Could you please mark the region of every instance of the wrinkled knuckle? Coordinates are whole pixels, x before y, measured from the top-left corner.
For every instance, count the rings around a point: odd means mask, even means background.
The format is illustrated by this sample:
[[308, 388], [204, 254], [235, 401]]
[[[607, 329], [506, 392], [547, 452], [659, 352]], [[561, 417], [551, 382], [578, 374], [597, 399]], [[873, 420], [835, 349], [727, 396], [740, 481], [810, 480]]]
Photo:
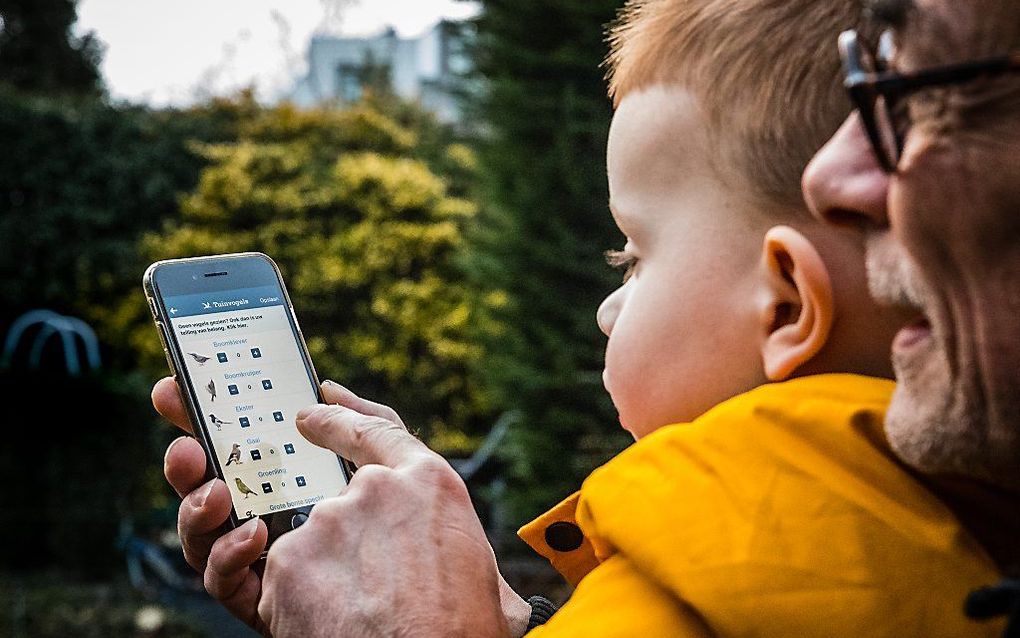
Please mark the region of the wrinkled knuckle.
[[350, 496], [360, 499], [366, 494], [375, 494], [392, 488], [395, 475], [392, 469], [376, 464], [369, 464], [358, 469], [352, 481], [354, 489], [349, 492]]
[[201, 574], [205, 571], [207, 564], [207, 555], [200, 552], [196, 552], [194, 548], [188, 543], [182, 543], [184, 556], [187, 563], [197, 572]]
[[392, 422], [384, 418], [376, 416], [365, 416], [353, 420], [350, 426], [350, 432], [354, 445], [358, 448], [369, 448], [380, 443], [392, 432], [398, 430], [404, 430]]
[[206, 590], [215, 600], [222, 600], [229, 596], [224, 590], [224, 585], [222, 581], [222, 577], [212, 566], [208, 566], [203, 574], [203, 583]]
[[444, 458], [437, 454], [431, 453], [422, 454], [415, 464], [416, 468], [427, 475], [441, 480], [445, 475], [458, 476], [456, 472], [449, 463]]
[[196, 502], [198, 498], [197, 489], [190, 492], [183, 497], [181, 505], [179, 509], [179, 522], [182, 526], [190, 524], [194, 516], [198, 513], [200, 508]]
[[295, 560], [289, 543], [284, 542], [284, 539], [291, 535], [288, 534], [275, 541], [272, 548], [267, 557], [264, 569], [263, 585], [270, 583], [287, 582], [291, 577], [294, 567], [299, 561]]
[[404, 428], [397, 424], [395, 418], [377, 416], [372, 418], [375, 430], [381, 433], [403, 432]]
[[393, 409], [389, 407], [385, 407], [383, 411], [383, 418], [394, 423], [398, 425], [402, 423], [402, 421], [397, 412]]
[[269, 559], [273, 559], [284, 565], [291, 562], [288, 557], [291, 557], [300, 547], [299, 539], [295, 533], [288, 533], [278, 538], [272, 545], [272, 549], [267, 558], [267, 567]]
[[466, 487], [461, 477], [445, 459], [438, 455], [430, 453], [422, 457], [415, 465], [415, 472], [419, 475], [419, 479], [433, 486], [441, 492], [460, 497], [467, 494]]
[[350, 425], [350, 434], [353, 444], [357, 447], [362, 446], [372, 428], [372, 421], [367, 418], [362, 419], [355, 419]]
[[312, 414], [312, 419], [319, 415], [323, 425], [330, 428], [341, 427], [345, 425], [347, 421], [347, 412], [336, 405], [329, 405]]
[[345, 513], [346, 506], [342, 497], [332, 497], [319, 502], [311, 510], [308, 521], [298, 530], [285, 536], [289, 541], [294, 541], [296, 533], [300, 531], [304, 535], [308, 534], [315, 530], [325, 529], [336, 530]]
[[178, 534], [181, 540], [182, 551], [186, 561], [196, 572], [203, 573], [206, 567], [208, 558], [208, 552], [197, 549], [196, 545], [191, 536], [187, 535], [180, 522], [178, 528]]

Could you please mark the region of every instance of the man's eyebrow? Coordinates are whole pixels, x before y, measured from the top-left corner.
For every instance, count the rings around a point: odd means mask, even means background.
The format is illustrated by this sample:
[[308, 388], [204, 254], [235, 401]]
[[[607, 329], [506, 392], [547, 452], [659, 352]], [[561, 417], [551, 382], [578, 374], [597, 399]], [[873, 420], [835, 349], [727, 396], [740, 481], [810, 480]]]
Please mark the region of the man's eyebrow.
[[900, 31], [904, 27], [910, 14], [915, 8], [914, 0], [867, 0], [865, 10], [867, 18], [882, 27], [891, 27]]

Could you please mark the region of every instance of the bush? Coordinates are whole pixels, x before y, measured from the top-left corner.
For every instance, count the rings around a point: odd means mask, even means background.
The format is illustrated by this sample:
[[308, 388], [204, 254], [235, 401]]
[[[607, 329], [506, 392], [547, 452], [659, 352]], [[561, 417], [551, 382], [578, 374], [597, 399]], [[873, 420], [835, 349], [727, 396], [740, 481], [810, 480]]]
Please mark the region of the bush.
[[[470, 151], [454, 145], [433, 156], [434, 147], [419, 149], [418, 134], [367, 103], [345, 110], [299, 111], [287, 105], [258, 112], [241, 121], [238, 141], [196, 147], [208, 162], [194, 191], [182, 199], [182, 219], [166, 224], [162, 233], [146, 235], [142, 252], [151, 259], [254, 250], [272, 255], [283, 271], [316, 367], [323, 378], [332, 378], [369, 397], [391, 404], [411, 426], [444, 451], [463, 452], [473, 441], [457, 434], [487, 426], [488, 396], [467, 373], [485, 354], [472, 336], [482, 330], [480, 307], [499, 303], [499, 295], [477, 296], [466, 286], [457, 259], [477, 209], [471, 201], [452, 195], [450, 181], [434, 172], [429, 162], [437, 157], [465, 168], [470, 165]], [[141, 296], [135, 295], [118, 307], [118, 329], [143, 356], [148, 370], [161, 371], [165, 366]]]

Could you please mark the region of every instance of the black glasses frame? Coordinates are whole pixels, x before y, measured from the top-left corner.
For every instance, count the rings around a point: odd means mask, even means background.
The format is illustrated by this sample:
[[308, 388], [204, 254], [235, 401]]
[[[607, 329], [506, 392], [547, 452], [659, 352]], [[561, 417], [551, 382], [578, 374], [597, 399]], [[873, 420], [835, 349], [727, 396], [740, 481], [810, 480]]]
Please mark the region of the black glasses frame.
[[[855, 107], [859, 112], [876, 157], [886, 173], [895, 173], [903, 149], [905, 130], [896, 129], [892, 105], [906, 95], [928, 88], [962, 84], [984, 76], [991, 76], [1020, 71], [1020, 50], [1004, 55], [925, 69], [911, 73], [899, 73], [881, 69], [871, 70], [866, 66], [865, 59], [876, 60], [874, 52], [865, 50], [856, 31], [849, 30], [839, 34], [838, 45], [844, 72], [844, 85]], [[884, 140], [893, 140], [893, 147], [889, 147]]]

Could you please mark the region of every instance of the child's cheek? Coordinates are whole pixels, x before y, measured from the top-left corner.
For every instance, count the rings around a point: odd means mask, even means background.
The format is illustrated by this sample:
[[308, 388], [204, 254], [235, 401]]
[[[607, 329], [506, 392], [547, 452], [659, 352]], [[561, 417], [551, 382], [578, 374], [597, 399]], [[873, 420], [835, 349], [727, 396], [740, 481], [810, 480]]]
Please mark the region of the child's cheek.
[[603, 383], [617, 411], [619, 421], [622, 427], [633, 434], [635, 398], [640, 399], [634, 395], [639, 393], [639, 384], [628, 371], [618, 357], [614, 356], [614, 351], [607, 349], [606, 366], [603, 372]]

